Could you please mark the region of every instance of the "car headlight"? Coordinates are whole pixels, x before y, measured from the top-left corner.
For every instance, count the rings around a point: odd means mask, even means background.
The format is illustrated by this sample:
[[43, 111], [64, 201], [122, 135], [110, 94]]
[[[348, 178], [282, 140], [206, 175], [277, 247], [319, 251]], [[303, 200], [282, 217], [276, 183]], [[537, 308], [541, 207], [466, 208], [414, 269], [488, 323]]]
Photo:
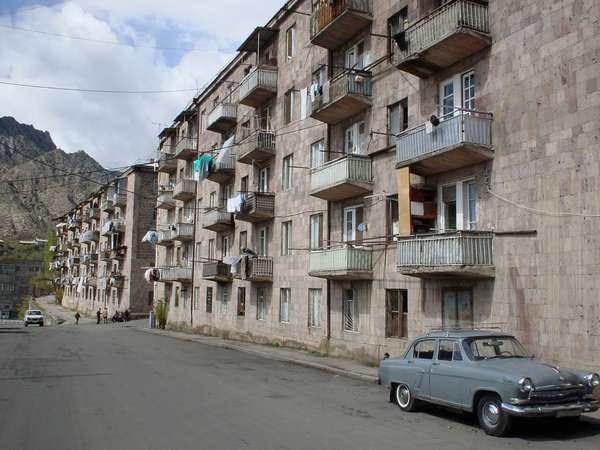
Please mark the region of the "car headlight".
[[594, 388], [600, 386], [600, 375], [597, 373], [593, 373], [586, 376], [587, 383], [589, 387]]
[[522, 393], [527, 394], [531, 393], [534, 389], [533, 383], [531, 379], [526, 377], [519, 379], [520, 390]]

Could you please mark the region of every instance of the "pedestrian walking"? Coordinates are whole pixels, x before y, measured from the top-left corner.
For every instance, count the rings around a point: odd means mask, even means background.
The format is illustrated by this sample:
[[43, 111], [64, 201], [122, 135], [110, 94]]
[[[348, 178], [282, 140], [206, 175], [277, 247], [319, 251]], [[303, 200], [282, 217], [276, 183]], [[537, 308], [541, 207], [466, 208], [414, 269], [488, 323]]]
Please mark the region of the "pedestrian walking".
[[80, 313], [77, 311], [75, 315], [76, 323], [78, 325], [80, 317], [81, 317]]
[[103, 312], [103, 320], [106, 325], [108, 322], [108, 310], [106, 306], [105, 305]]
[[97, 324], [100, 324], [101, 318], [101, 312], [100, 308], [99, 308], [96, 314], [97, 320]]

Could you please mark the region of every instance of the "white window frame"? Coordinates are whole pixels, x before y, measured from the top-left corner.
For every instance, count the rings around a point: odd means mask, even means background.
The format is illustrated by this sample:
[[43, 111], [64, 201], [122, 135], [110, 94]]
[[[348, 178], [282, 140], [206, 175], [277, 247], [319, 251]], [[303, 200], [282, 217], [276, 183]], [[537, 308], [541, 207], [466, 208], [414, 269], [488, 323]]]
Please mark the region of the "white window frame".
[[292, 229], [292, 221], [286, 221], [281, 223], [281, 256], [287, 256], [292, 255], [292, 242], [293, 236]]
[[[359, 303], [357, 289], [343, 289], [342, 292], [343, 311], [342, 318], [343, 323], [342, 327], [345, 332], [359, 333]], [[351, 297], [346, 297], [349, 292], [353, 293]], [[348, 317], [351, 321], [351, 325], [347, 319]]]
[[[468, 70], [454, 75], [454, 76], [443, 81], [439, 85], [439, 114], [441, 119], [446, 115], [449, 117], [459, 115], [463, 113], [462, 108], [475, 109], [475, 101], [477, 94], [475, 84], [475, 72], [472, 68]], [[444, 95], [444, 87], [452, 84], [453, 91], [452, 95], [453, 105], [453, 111], [445, 114], [444, 111], [444, 100], [451, 97]], [[465, 86], [465, 81], [471, 77], [473, 77], [473, 96], [466, 97]]]
[[[357, 211], [360, 206], [358, 205], [347, 207], [343, 209], [343, 241], [346, 242], [356, 241], [357, 221]], [[348, 235], [348, 218], [347, 213], [352, 211], [352, 224], [353, 224], [352, 228], [351, 235]]]
[[308, 326], [311, 328], [321, 328], [322, 326], [321, 318], [322, 298], [322, 289], [309, 289], [308, 292]]
[[[360, 70], [364, 68], [366, 64], [367, 58], [367, 54], [365, 41], [361, 40], [346, 50], [344, 57], [345, 59], [345, 65], [347, 69], [353, 69]], [[362, 54], [360, 51], [362, 46]]]
[[224, 235], [223, 237], [222, 235], [221, 246], [222, 246], [221, 251], [222, 255], [222, 259], [230, 255], [231, 243], [231, 236], [229, 235]]
[[[366, 125], [364, 121], [359, 121], [344, 129], [344, 150], [346, 154], [361, 154], [365, 151], [366, 137]], [[361, 127], [364, 129], [361, 135]]]
[[256, 319], [260, 321], [266, 321], [267, 317], [267, 308], [266, 301], [267, 301], [266, 297], [267, 295], [265, 287], [256, 287]]
[[309, 243], [310, 251], [319, 250], [322, 246], [322, 240], [321, 235], [323, 216], [322, 214], [316, 214], [310, 216], [309, 221]]
[[456, 192], [456, 218], [457, 230], [476, 229], [477, 225], [477, 216], [473, 222], [469, 216], [469, 200], [467, 187], [471, 184], [475, 184], [475, 211], [477, 211], [477, 184], [475, 178], [467, 178], [456, 182], [443, 184], [438, 186], [437, 200], [438, 206], [437, 228], [441, 231], [454, 231], [447, 229], [446, 218], [446, 207], [442, 197], [443, 189], [447, 187], [455, 186]]
[[257, 252], [259, 256], [268, 256], [268, 226], [262, 226], [258, 231]]
[[264, 167], [259, 169], [258, 178], [258, 192], [262, 192], [264, 193], [269, 192], [269, 167]]
[[282, 190], [287, 191], [292, 189], [293, 181], [293, 153], [283, 158], [282, 163]]
[[280, 308], [279, 321], [282, 323], [290, 323], [290, 314], [291, 292], [291, 288], [280, 288]]
[[325, 162], [325, 141], [326, 140], [322, 139], [318, 141], [311, 144], [311, 149], [310, 153], [311, 157], [311, 169], [315, 169], [321, 167]]
[[214, 260], [215, 258], [215, 239], [209, 239], [208, 242], [207, 255], [209, 260]]
[[289, 62], [293, 59], [296, 53], [296, 24], [292, 24], [286, 31], [286, 58]]

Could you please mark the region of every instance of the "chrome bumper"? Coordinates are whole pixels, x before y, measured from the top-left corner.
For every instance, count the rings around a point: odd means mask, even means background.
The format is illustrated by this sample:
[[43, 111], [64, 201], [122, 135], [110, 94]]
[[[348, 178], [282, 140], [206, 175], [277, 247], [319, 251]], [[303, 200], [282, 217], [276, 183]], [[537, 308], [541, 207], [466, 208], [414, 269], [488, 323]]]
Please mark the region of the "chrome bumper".
[[508, 403], [502, 403], [502, 410], [511, 415], [523, 417], [550, 416], [575, 416], [583, 413], [594, 412], [600, 408], [600, 401], [594, 400], [565, 404], [525, 405], [516, 405]]

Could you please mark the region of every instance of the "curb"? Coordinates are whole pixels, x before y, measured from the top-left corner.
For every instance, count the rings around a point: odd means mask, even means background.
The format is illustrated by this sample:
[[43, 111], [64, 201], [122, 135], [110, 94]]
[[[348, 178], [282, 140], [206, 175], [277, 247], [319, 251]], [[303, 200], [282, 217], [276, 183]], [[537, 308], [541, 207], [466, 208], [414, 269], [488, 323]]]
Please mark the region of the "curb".
[[377, 382], [377, 377], [349, 370], [318, 363], [288, 357], [281, 355], [277, 355], [238, 345], [223, 340], [219, 338], [207, 337], [202, 338], [215, 339], [214, 342], [200, 340], [190, 335], [190, 337], [173, 335], [166, 332], [145, 328], [133, 328], [137, 331], [171, 338], [211, 346], [234, 350], [272, 360], [276, 361], [285, 362], [305, 367], [319, 370], [338, 375], [344, 376], [362, 381], [371, 382]]

